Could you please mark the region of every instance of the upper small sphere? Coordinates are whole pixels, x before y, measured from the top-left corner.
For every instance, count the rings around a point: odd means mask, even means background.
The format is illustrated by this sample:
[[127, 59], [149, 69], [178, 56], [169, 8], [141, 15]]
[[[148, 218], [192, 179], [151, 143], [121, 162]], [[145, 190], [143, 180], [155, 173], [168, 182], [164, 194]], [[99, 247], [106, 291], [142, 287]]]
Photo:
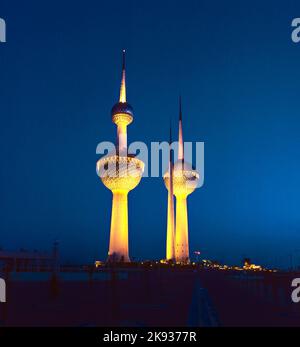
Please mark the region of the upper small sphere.
[[111, 112], [112, 117], [117, 114], [127, 114], [133, 117], [133, 109], [131, 105], [129, 103], [125, 102], [119, 102], [115, 104], [112, 109]]

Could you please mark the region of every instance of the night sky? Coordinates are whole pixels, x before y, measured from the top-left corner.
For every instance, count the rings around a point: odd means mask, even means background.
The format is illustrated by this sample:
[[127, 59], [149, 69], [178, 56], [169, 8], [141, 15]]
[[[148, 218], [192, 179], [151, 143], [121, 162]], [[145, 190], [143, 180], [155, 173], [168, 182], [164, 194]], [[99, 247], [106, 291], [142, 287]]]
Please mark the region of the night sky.
[[[291, 41], [291, 20], [300, 16], [300, 1], [213, 1], [209, 0], [161, 1], [65, 1], [1, 0], [0, 17], [7, 21], [7, 43], [0, 45], [0, 152], [1, 158], [0, 181], [0, 246], [11, 250], [20, 248], [50, 250], [55, 239], [59, 240], [63, 260], [71, 262], [89, 262], [107, 257], [112, 193], [105, 188], [96, 174], [96, 146], [101, 141], [115, 141], [116, 127], [111, 121], [110, 110], [118, 98], [121, 69], [121, 50], [127, 49], [127, 99], [134, 108], [135, 120], [128, 128], [128, 141], [162, 141], [168, 138], [169, 118], [173, 118], [173, 130], [177, 136], [178, 94], [182, 94], [185, 141], [205, 141], [205, 185], [189, 196], [190, 251], [201, 249], [203, 257], [238, 263], [247, 255], [256, 263], [275, 266], [289, 266], [290, 254], [300, 263], [300, 117], [299, 91], [300, 71], [300, 45]], [[130, 258], [143, 259], [162, 259], [165, 253], [167, 193], [161, 178], [145, 178], [129, 196]]]

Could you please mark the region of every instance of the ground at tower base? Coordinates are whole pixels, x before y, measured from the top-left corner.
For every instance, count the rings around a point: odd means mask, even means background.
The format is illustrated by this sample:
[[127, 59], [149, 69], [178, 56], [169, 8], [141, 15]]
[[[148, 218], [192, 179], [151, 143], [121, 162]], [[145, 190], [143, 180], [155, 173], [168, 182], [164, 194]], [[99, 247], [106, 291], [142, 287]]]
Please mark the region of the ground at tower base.
[[97, 268], [91, 267], [61, 267], [59, 274], [55, 277], [52, 272], [47, 270], [6, 272], [7, 294], [7, 303], [0, 306], [0, 326], [59, 326], [82, 327], [112, 326], [145, 327], [177, 327], [188, 326], [192, 327], [269, 326], [300, 326], [300, 304], [293, 303], [291, 299], [291, 280], [300, 276], [300, 272], [273, 272], [267, 271], [225, 270], [204, 267], [196, 264], [182, 266], [148, 262], [147, 263], [101, 266]]

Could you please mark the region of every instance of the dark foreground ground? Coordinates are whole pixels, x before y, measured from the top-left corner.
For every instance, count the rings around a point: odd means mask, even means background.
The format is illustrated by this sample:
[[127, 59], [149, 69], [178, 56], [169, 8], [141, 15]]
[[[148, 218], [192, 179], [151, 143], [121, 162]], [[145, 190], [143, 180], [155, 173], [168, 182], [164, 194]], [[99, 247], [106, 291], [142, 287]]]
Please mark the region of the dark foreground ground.
[[300, 304], [292, 303], [290, 296], [292, 291], [291, 282], [297, 275], [229, 272], [206, 270], [197, 270], [190, 268], [159, 268], [137, 269], [124, 269], [104, 270], [103, 276], [84, 273], [85, 279], [77, 279], [68, 274], [61, 274], [58, 282], [47, 280], [25, 280], [12, 278], [7, 280], [7, 304], [0, 304], [0, 326], [69, 326], [73, 327], [84, 326], [195, 326], [300, 326]]

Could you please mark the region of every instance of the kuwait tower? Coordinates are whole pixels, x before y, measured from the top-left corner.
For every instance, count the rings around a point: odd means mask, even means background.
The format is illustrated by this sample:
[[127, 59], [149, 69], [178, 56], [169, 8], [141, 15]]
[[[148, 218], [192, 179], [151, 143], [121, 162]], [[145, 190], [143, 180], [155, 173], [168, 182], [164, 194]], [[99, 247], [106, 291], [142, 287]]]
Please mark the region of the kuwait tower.
[[123, 51], [123, 58], [122, 75], [119, 102], [114, 105], [111, 111], [112, 122], [117, 125], [117, 139], [116, 150], [108, 154], [97, 162], [97, 172], [105, 186], [112, 191], [112, 207], [111, 218], [110, 237], [108, 257], [108, 261], [113, 262], [130, 262], [128, 244], [128, 193], [136, 187], [139, 183], [143, 174], [144, 168], [144, 163], [133, 155], [128, 154], [127, 149], [127, 126], [133, 122], [133, 109], [127, 101], [126, 96], [125, 65], [125, 51]]
[[173, 189], [176, 200], [176, 219], [175, 242], [175, 254], [176, 262], [185, 264], [189, 263], [189, 246], [188, 223], [187, 197], [196, 189], [199, 179], [199, 174], [193, 169], [191, 164], [187, 163], [184, 158], [184, 144], [183, 139], [182, 118], [181, 97], [179, 103], [179, 128], [178, 151], [178, 161], [174, 164], [173, 177]]

